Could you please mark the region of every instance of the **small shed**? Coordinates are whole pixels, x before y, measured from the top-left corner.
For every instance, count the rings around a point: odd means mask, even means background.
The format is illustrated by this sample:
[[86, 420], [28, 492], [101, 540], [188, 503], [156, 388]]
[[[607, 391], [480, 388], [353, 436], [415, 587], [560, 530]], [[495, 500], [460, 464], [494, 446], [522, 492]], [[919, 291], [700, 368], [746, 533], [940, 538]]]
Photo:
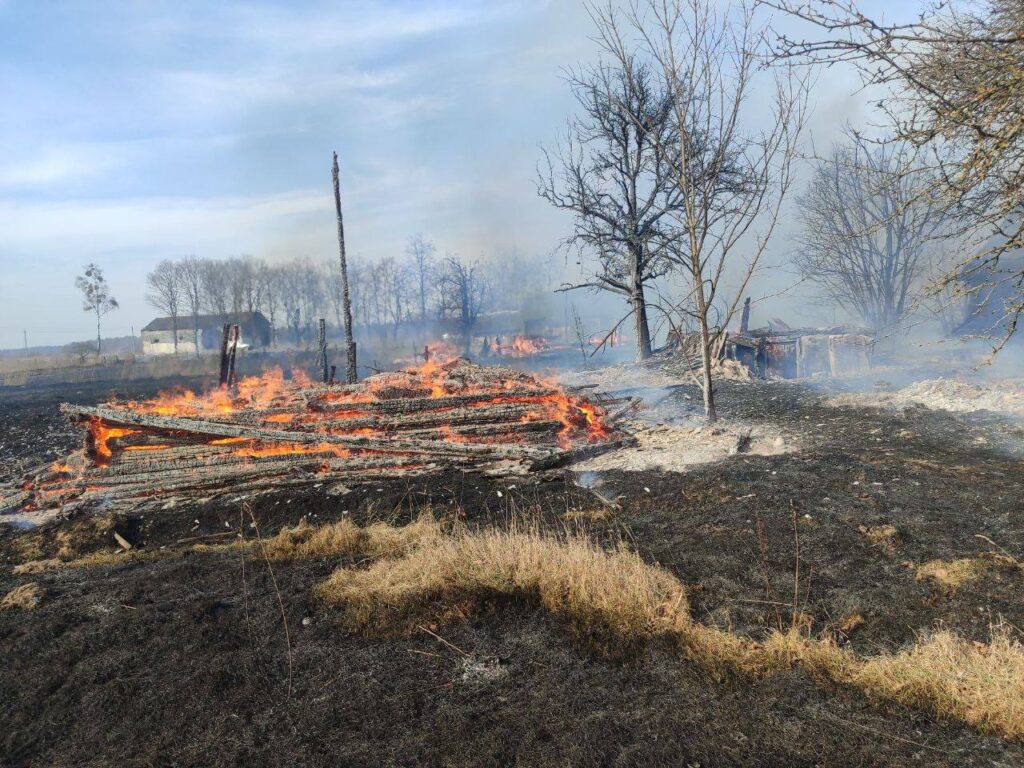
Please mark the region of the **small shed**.
[[198, 351], [219, 350], [224, 324], [238, 324], [240, 332], [240, 343], [249, 347], [265, 348], [271, 344], [271, 324], [259, 311], [234, 314], [188, 315], [175, 318], [167, 317], [155, 318], [141, 330], [142, 353], [149, 355], [158, 355], [180, 353], [194, 353], [198, 342]]
[[873, 336], [866, 330], [837, 326], [825, 328], [781, 329], [771, 327], [729, 334], [725, 347], [726, 356], [743, 364], [759, 377], [800, 378], [818, 375], [839, 376], [863, 373], [870, 369]]

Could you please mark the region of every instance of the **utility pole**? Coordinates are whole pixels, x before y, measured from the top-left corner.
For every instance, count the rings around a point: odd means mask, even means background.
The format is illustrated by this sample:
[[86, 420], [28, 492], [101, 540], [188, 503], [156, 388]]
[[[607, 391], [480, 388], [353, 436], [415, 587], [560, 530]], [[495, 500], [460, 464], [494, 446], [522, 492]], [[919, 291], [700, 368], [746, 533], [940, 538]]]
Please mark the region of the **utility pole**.
[[23, 330], [24, 349], [26, 353], [28, 351], [27, 336], [27, 329], [23, 329]]
[[352, 330], [352, 316], [351, 309], [342, 211], [341, 207], [338, 160], [336, 151], [333, 155], [332, 172], [340, 257], [340, 267], [342, 284], [343, 314], [345, 333], [346, 355], [346, 383], [353, 383], [357, 382], [356, 357], [356, 345], [353, 339]]

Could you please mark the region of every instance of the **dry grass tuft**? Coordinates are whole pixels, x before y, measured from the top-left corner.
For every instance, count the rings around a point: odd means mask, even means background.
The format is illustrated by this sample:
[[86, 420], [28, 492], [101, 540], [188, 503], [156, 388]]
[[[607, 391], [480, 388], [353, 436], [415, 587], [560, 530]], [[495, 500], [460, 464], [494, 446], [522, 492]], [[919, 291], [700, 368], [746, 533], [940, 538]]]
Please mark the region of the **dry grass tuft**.
[[760, 663], [764, 672], [772, 673], [800, 666], [818, 681], [850, 682], [858, 663], [854, 654], [839, 647], [832, 637], [814, 639], [797, 629], [792, 629], [786, 632], [773, 632], [760, 648]]
[[991, 564], [987, 561], [979, 558], [963, 558], [949, 561], [938, 559], [929, 561], [916, 568], [916, 579], [919, 581], [930, 578], [950, 590], [955, 590], [964, 583], [982, 578], [989, 569]]
[[564, 513], [560, 516], [562, 520], [571, 523], [593, 523], [605, 521], [611, 519], [612, 515], [607, 506], [587, 509], [572, 509]]
[[858, 525], [858, 531], [871, 545], [879, 548], [889, 557], [894, 556], [900, 545], [900, 539], [898, 530], [894, 526], [886, 524], [886, 525], [870, 526]]
[[844, 616], [836, 625], [835, 629], [844, 635], [848, 636], [867, 622], [861, 613], [854, 613]]
[[567, 621], [574, 635], [602, 652], [617, 654], [655, 636], [678, 633], [689, 621], [685, 591], [677, 579], [663, 570], [647, 565], [636, 554], [620, 549], [608, 553], [585, 539], [573, 536], [557, 539], [543, 536], [535, 531], [490, 531], [473, 534], [463, 530], [449, 535], [419, 541], [403, 558], [378, 561], [365, 570], [339, 569], [315, 591], [328, 604], [343, 606], [353, 628], [371, 628], [391, 625], [396, 620], [415, 618], [435, 608], [437, 602], [510, 598], [536, 604]]
[[1024, 738], [1024, 648], [1003, 628], [994, 628], [990, 644], [969, 642], [949, 632], [939, 632], [895, 655], [881, 655], [864, 660], [853, 681], [859, 687], [871, 693], [895, 700], [909, 706], [929, 710], [940, 716], [959, 719], [988, 732], [1015, 739]]
[[[441, 536], [442, 528], [430, 515], [424, 515], [410, 524], [400, 528], [377, 522], [364, 528], [346, 521], [315, 527], [303, 521], [294, 527], [283, 529], [277, 534], [262, 541], [264, 551], [271, 560], [299, 560], [350, 554], [376, 557], [401, 555], [417, 544]], [[197, 543], [183, 548], [115, 550], [101, 550], [73, 559], [56, 558], [32, 560], [13, 566], [13, 574], [33, 574], [61, 568], [78, 568], [115, 565], [129, 561], [154, 560], [180, 556], [188, 552], [205, 553], [255, 548], [259, 541], [255, 539], [237, 539], [227, 543]]]
[[38, 606], [42, 599], [43, 591], [36, 582], [30, 582], [14, 588], [5, 595], [0, 601], [0, 610], [20, 609], [27, 610], [31, 610]]
[[57, 568], [65, 564], [65, 561], [54, 558], [48, 559], [31, 560], [14, 566], [12, 570], [13, 574], [17, 575], [26, 574], [34, 574]]
[[415, 521], [405, 526], [397, 527], [377, 522], [366, 527], [360, 527], [346, 520], [317, 527], [304, 522], [292, 528], [284, 528], [274, 537], [264, 540], [263, 547], [268, 557], [273, 560], [296, 560], [352, 554], [379, 557], [396, 557], [404, 554], [414, 547], [438, 539], [442, 534], [440, 524], [429, 515], [422, 515]]

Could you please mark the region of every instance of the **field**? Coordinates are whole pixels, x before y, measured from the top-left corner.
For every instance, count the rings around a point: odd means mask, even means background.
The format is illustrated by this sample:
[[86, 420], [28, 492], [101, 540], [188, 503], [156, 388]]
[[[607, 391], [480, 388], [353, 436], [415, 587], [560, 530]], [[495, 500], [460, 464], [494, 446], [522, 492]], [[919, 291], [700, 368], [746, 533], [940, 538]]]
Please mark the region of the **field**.
[[[581, 475], [571, 467], [532, 478], [491, 478], [461, 473], [359, 486], [335, 496], [324, 488], [243, 498], [225, 494], [144, 515], [79, 515], [40, 529], [0, 528], [0, 595], [14, 595], [1, 612], [0, 765], [767, 765], [1017, 765], [1024, 761], [1019, 671], [1024, 549], [1024, 429], [993, 413], [959, 415], [912, 405], [884, 409], [797, 382], [721, 382], [722, 431], [690, 434], [689, 441], [727, 442], [739, 425], [785, 448], [716, 453], [702, 462], [606, 463]], [[1, 401], [4, 477], [78, 446], [81, 437], [56, 412], [57, 401], [102, 402], [110, 387], [86, 383], [69, 392], [40, 389]], [[899, 686], [838, 667], [855, 658], [906, 661], [908, 648], [942, 650], [935, 640], [948, 639], [960, 669], [942, 669], [941, 659], [920, 657], [893, 671]], [[680, 384], [664, 391], [661, 404], [683, 425], [700, 394]], [[970, 706], [970, 662], [984, 671], [978, 691], [1007, 693]], [[120, 394], [146, 397], [162, 385], [134, 382]], [[122, 553], [113, 533], [133, 544]]]

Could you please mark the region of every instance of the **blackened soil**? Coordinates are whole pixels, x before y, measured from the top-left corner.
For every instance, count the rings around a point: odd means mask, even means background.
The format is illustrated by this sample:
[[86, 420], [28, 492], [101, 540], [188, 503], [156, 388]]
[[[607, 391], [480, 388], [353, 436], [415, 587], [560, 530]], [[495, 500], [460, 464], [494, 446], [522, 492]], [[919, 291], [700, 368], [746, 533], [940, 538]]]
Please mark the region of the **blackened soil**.
[[[14, 577], [7, 565], [0, 572], [0, 594], [25, 581], [36, 580], [46, 593], [35, 611], [0, 611], [0, 765], [699, 765], [1024, 765], [1022, 747], [839, 687], [821, 688], [798, 671], [762, 681], [712, 678], [655, 647], [626, 662], [611, 662], [573, 645], [557, 621], [524, 606], [496, 605], [461, 622], [430, 625], [451, 647], [426, 632], [370, 637], [347, 635], [309, 593], [340, 562], [266, 563], [233, 550]], [[1008, 451], [1014, 431], [992, 418], [981, 424], [920, 409], [899, 413], [830, 408], [820, 396], [798, 385], [724, 385], [720, 405], [727, 416], [776, 424], [803, 436], [799, 452], [773, 457], [740, 456], [686, 473], [608, 473], [602, 493], [621, 496], [611, 519], [586, 524], [598, 538], [627, 537], [649, 561], [658, 561], [688, 585], [695, 618], [754, 636], [791, 621], [793, 604], [813, 618], [815, 632], [829, 632], [856, 613], [865, 623], [839, 638], [865, 654], [894, 649], [942, 623], [981, 641], [999, 616], [1024, 627], [1021, 572], [1001, 567], [953, 592], [916, 579], [909, 564], [1003, 551], [1024, 556], [1024, 475], [1020, 459]], [[253, 521], [265, 536], [305, 515], [315, 519], [408, 520], [424, 505], [477, 526], [531, 520], [551, 529], [577, 525], [578, 513], [604, 509], [600, 501], [562, 476], [538, 484], [451, 474], [413, 483], [390, 481], [331, 496], [326, 488], [240, 500], [225, 497], [123, 519], [82, 515], [45, 530], [0, 533], [0, 558], [5, 562], [110, 549], [113, 529], [142, 549], [254, 535]], [[857, 530], [860, 526], [894, 525], [900, 535], [892, 552], [870, 544]], [[14, 409], [40, 420], [41, 408]], [[21, 420], [2, 408], [7, 424]]]

